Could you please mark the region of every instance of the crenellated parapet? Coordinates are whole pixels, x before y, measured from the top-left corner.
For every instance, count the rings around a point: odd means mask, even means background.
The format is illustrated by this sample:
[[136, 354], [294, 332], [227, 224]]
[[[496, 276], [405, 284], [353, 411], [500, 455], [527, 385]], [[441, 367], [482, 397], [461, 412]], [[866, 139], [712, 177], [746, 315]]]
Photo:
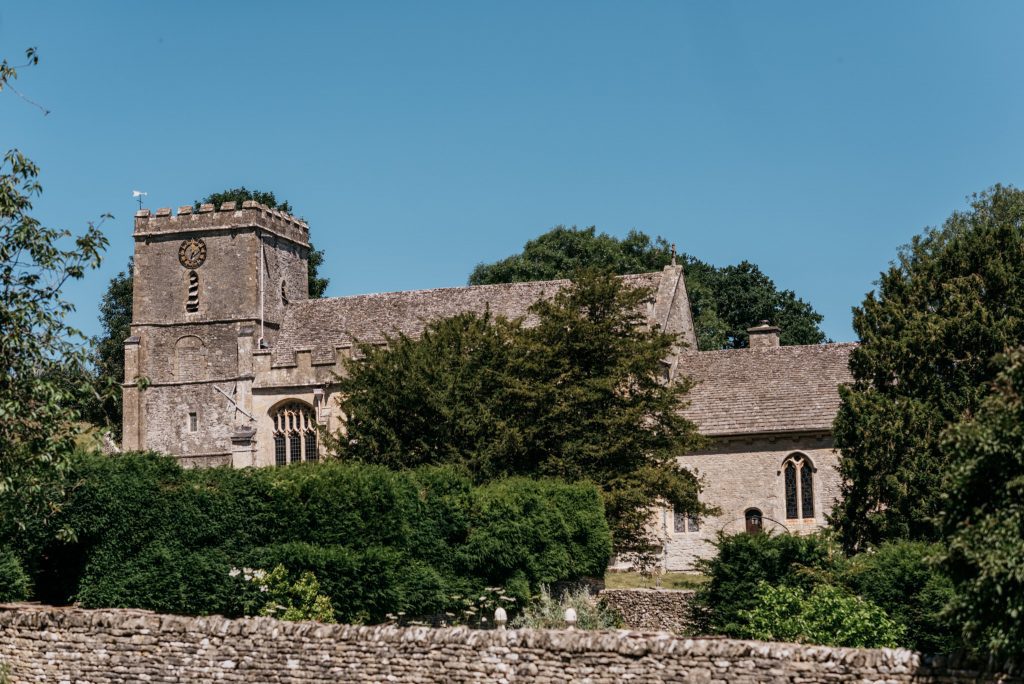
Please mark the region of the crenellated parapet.
[[179, 207], [176, 214], [169, 208], [160, 208], [153, 212], [147, 208], [136, 212], [134, 234], [136, 238], [157, 237], [166, 234], [179, 234], [193, 231], [206, 233], [244, 229], [258, 229], [309, 248], [309, 229], [306, 223], [289, 214], [248, 199], [239, 208], [236, 202], [225, 202], [218, 208], [213, 204], [202, 204], [197, 211], [190, 205]]

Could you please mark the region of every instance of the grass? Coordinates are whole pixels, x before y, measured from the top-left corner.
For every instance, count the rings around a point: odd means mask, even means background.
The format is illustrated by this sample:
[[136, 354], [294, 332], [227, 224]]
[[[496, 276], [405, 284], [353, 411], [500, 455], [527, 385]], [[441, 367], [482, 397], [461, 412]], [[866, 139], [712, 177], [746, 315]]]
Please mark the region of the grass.
[[707, 576], [695, 573], [673, 572], [668, 572], [650, 577], [646, 577], [637, 572], [626, 572], [612, 571], [605, 574], [605, 585], [607, 589], [642, 588], [658, 588], [657, 578], [660, 577], [660, 589], [696, 589], [709, 580]]

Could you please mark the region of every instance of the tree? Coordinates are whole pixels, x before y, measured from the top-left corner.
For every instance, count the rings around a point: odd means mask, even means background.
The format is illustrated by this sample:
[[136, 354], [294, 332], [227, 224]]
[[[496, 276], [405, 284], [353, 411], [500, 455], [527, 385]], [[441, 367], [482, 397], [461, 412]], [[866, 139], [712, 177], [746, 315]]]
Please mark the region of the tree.
[[[745, 261], [736, 266], [717, 268], [692, 256], [680, 255], [686, 267], [687, 285], [700, 349], [743, 348], [750, 344], [746, 330], [766, 319], [783, 328], [779, 339], [783, 345], [821, 343], [827, 340], [819, 326], [823, 317], [790, 290], [778, 290], [775, 285], [755, 264]], [[663, 237], [652, 239], [642, 231], [632, 230], [621, 240], [605, 233], [597, 233], [594, 226], [582, 229], [558, 226], [527, 243], [521, 253], [490, 264], [478, 264], [468, 280], [471, 285], [570, 278], [580, 269], [597, 268], [620, 274], [656, 271], [671, 263], [673, 249]]]
[[[65, 471], [78, 429], [78, 415], [71, 401], [72, 395], [58, 378], [74, 373], [86, 363], [81, 334], [65, 322], [65, 315], [74, 308], [61, 294], [68, 281], [82, 278], [89, 269], [97, 267], [107, 242], [97, 227], [91, 224], [77, 237], [67, 230], [47, 227], [31, 216], [32, 196], [40, 194], [39, 168], [17, 150], [9, 150], [0, 164], [0, 370], [0, 493], [5, 509], [6, 523], [22, 524], [24, 520], [45, 512], [59, 499], [61, 488], [60, 474]], [[0, 65], [0, 92], [17, 76], [17, 69], [4, 60]], [[31, 66], [38, 62], [34, 49], [26, 52]], [[73, 238], [71, 246], [63, 247], [64, 242]]]
[[957, 454], [939, 448], [940, 433], [949, 425], [974, 416], [996, 373], [992, 358], [1024, 340], [1024, 204], [1024, 192], [1009, 187], [997, 186], [973, 198], [970, 211], [954, 212], [941, 229], [928, 229], [899, 252], [898, 260], [882, 273], [876, 292], [869, 293], [861, 306], [854, 309], [853, 325], [862, 343], [851, 354], [852, 387], [841, 388], [842, 402], [834, 426], [836, 444], [841, 450], [842, 497], [833, 518], [848, 551], [896, 538], [935, 540], [940, 535], [937, 523], [945, 503], [941, 496], [942, 480], [956, 464]]
[[983, 401], [975, 417], [950, 428], [943, 438], [940, 451], [946, 462], [953, 463], [946, 485], [941, 529], [948, 540], [948, 550], [942, 563], [957, 588], [950, 612], [954, 622], [963, 626], [965, 643], [975, 644], [977, 652], [1024, 663], [1024, 475], [1024, 350], [1017, 348], [999, 363], [1003, 370], [994, 381], [991, 395]]
[[700, 442], [695, 428], [678, 411], [690, 384], [663, 382], [663, 362], [677, 342], [674, 335], [642, 327], [641, 303], [653, 294], [648, 290], [629, 288], [612, 275], [586, 272], [551, 299], [536, 303], [530, 310], [538, 319], [534, 327], [488, 315], [465, 314], [430, 324], [418, 340], [403, 335], [390, 339], [386, 348], [361, 346], [361, 359], [350, 361], [340, 382], [341, 408], [348, 420], [345, 432], [336, 436], [334, 447], [342, 458], [405, 467], [428, 463], [456, 463], [468, 469], [479, 482], [512, 475], [555, 477], [570, 481], [589, 480], [601, 487], [617, 553], [641, 556], [652, 549], [645, 527], [654, 503], [659, 497], [682, 509], [702, 514], [706, 510], [696, 501], [700, 483], [674, 459]]
[[[273, 192], [266, 192], [258, 190], [250, 190], [242, 186], [207, 195], [203, 200], [193, 203], [197, 210], [201, 204], [213, 204], [218, 207], [225, 202], [235, 201], [239, 207], [245, 201], [251, 200], [272, 208], [291, 214], [293, 209], [289, 202], [285, 200], [278, 202]], [[316, 249], [311, 241], [308, 259], [308, 290], [310, 298], [323, 298], [329, 283], [329, 278], [319, 276], [319, 269], [322, 265], [324, 260], [324, 251]]]

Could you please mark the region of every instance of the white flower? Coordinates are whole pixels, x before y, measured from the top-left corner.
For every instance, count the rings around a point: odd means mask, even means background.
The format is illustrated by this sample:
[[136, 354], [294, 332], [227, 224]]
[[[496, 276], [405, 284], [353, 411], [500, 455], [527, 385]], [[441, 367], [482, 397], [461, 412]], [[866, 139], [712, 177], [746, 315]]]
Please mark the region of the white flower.
[[230, 577], [237, 577], [241, 572], [238, 568], [232, 567], [228, 574], [229, 574]]
[[268, 590], [268, 586], [266, 585], [260, 585], [259, 590], [262, 592], [267, 592]]

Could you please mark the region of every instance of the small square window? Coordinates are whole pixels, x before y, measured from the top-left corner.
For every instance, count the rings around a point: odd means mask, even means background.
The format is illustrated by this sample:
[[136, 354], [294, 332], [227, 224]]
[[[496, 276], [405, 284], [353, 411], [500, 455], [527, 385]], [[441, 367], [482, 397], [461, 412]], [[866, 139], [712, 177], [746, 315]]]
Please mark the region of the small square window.
[[700, 526], [699, 517], [695, 514], [690, 513], [677, 509], [673, 511], [673, 532], [681, 534], [692, 533], [696, 533], [700, 531]]
[[198, 418], [196, 412], [190, 412], [188, 415], [188, 428], [189, 432], [196, 432], [198, 428]]

